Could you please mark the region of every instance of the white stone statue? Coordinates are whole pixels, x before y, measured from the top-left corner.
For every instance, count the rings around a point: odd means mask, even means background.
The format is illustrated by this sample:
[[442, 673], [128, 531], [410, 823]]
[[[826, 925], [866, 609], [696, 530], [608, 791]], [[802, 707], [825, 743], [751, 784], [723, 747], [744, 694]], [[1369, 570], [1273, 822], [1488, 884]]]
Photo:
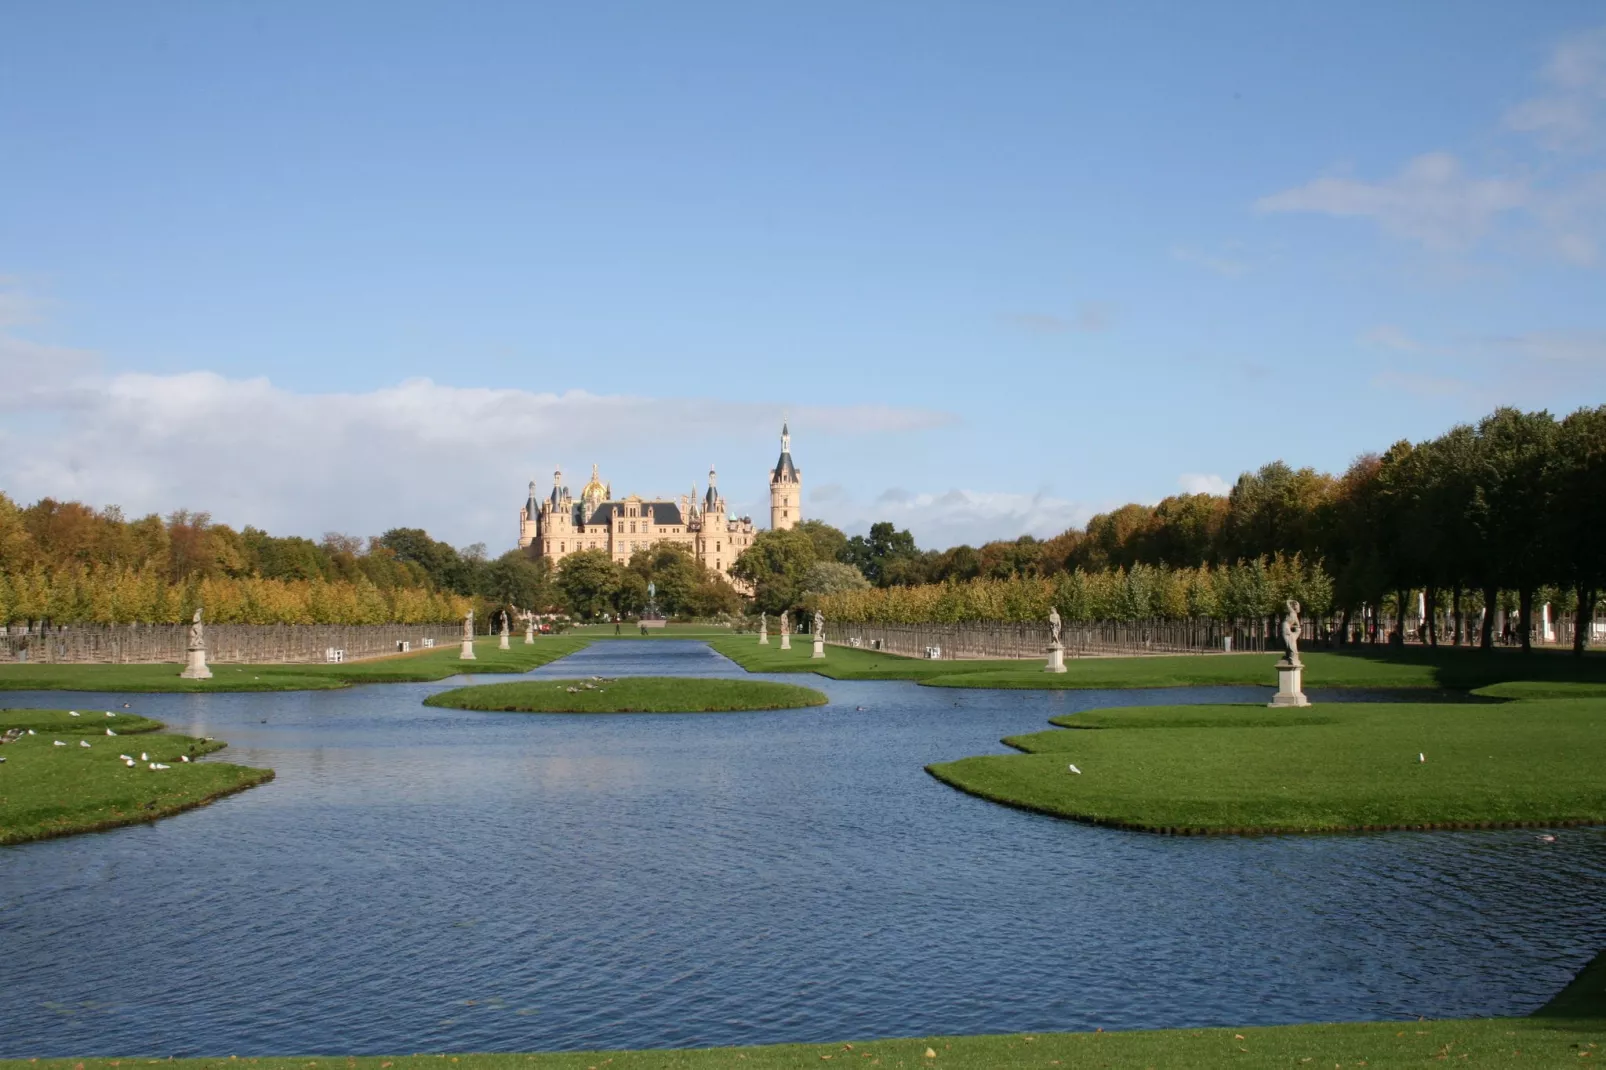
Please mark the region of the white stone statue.
[[781, 616], [780, 631], [783, 636], [790, 634], [790, 613], [783, 613]]
[[822, 612], [817, 609], [813, 616], [813, 634], [817, 637], [823, 640], [825, 624], [825, 620]]
[[1051, 639], [1051, 646], [1061, 646], [1062, 622], [1056, 608], [1051, 606], [1048, 617]]
[[1298, 601], [1290, 599], [1286, 603], [1286, 614], [1281, 625], [1281, 636], [1285, 650], [1285, 662], [1294, 665], [1302, 664], [1297, 646], [1301, 635], [1300, 613], [1301, 607]]
[[201, 607], [197, 607], [188, 630], [186, 666], [180, 675], [186, 679], [210, 679], [212, 675], [206, 661], [205, 644], [204, 640], [203, 611]]
[[767, 627], [767, 614], [761, 612], [759, 635], [759, 645], [767, 645], [769, 642]]
[[465, 615], [460, 651], [460, 660], [477, 660], [474, 648], [474, 636], [473, 623], [474, 613], [471, 608]]

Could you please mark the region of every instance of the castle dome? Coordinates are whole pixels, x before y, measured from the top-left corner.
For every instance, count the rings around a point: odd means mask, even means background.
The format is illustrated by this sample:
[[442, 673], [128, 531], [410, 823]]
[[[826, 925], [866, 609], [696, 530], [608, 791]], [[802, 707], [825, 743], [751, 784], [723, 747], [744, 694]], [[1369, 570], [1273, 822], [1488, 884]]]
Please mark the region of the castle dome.
[[585, 486], [581, 494], [582, 499], [589, 499], [594, 498], [607, 500], [607, 488], [600, 479], [597, 465], [593, 463], [593, 469], [590, 481]]

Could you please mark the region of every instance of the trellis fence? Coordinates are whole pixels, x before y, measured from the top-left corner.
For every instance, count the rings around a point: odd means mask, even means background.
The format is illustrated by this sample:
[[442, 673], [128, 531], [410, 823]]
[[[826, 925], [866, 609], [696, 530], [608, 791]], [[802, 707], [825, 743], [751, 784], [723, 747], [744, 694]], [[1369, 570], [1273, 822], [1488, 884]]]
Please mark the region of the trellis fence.
[[[208, 624], [205, 628], [205, 641], [209, 663], [301, 663], [326, 661], [329, 649], [342, 650], [345, 661], [397, 653], [402, 642], [421, 650], [427, 637], [439, 646], [461, 639], [461, 624], [333, 625], [288, 625]], [[188, 624], [131, 624], [125, 625], [22, 626], [0, 627], [0, 662], [53, 663], [145, 663], [184, 662], [186, 655]]]

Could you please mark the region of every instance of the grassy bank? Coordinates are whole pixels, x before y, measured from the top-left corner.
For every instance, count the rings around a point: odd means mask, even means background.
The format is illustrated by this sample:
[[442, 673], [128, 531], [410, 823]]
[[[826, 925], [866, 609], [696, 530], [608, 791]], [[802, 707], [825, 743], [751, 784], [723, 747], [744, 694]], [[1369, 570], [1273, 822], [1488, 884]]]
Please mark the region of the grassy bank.
[[1326, 704], [1286, 711], [1243, 705], [1150, 707], [1092, 711], [1053, 720], [1064, 728], [1004, 739], [1025, 754], [974, 757], [927, 767], [934, 776], [956, 788], [993, 801], [1076, 820], [1138, 830], [1192, 833], [1330, 831], [1397, 828], [1606, 823], [1606, 702], [1584, 699], [1538, 699], [1507, 703], [1382, 703]]
[[632, 677], [613, 680], [548, 680], [493, 684], [459, 688], [428, 697], [425, 705], [487, 711], [546, 713], [657, 713], [724, 712], [788, 709], [824, 705], [828, 700], [823, 693], [806, 687], [758, 681], [675, 677]]
[[[0, 710], [0, 733], [13, 728], [34, 730], [0, 749], [0, 844], [12, 844], [128, 825], [164, 817], [271, 780], [272, 770], [192, 760], [225, 747], [221, 742], [160, 733], [161, 723], [123, 713], [108, 719], [103, 710], [80, 710], [76, 718], [67, 710], [15, 710]], [[150, 762], [166, 764], [168, 769], [150, 769]], [[136, 759], [133, 768], [125, 764], [124, 754]], [[117, 735], [105, 735], [109, 726]]]
[[[1501, 1068], [1587, 1065], [1606, 1056], [1606, 956], [1598, 957], [1552, 1002], [1529, 1018], [1383, 1022], [1091, 1033], [1042, 1033], [984, 1036], [939, 1036], [888, 1040], [734, 1048], [534, 1054], [424, 1055], [372, 1057], [281, 1057], [160, 1060], [170, 1070], [219, 1070], [224, 1066], [248, 1066], [258, 1070], [597, 1070], [800, 1070], [824, 1065], [949, 1070], [1011, 1070], [1092, 1067], [1114, 1070], [1146, 1070], [1157, 1067], [1239, 1067], [1255, 1070], [1365, 1066], [1374, 1070], [1454, 1064]], [[158, 1061], [154, 1059], [0, 1060], [0, 1070], [117, 1070]]]
[[[710, 646], [751, 672], [815, 672], [836, 679], [909, 679], [929, 686], [1016, 689], [1110, 689], [1237, 685], [1276, 686], [1275, 653], [1265, 653], [1093, 658], [1067, 658], [1065, 674], [1044, 673], [1045, 660], [924, 660], [849, 647], [827, 646], [825, 659], [813, 660], [807, 636], [797, 639], [789, 652], [780, 650], [773, 635], [771, 645], [759, 646], [755, 637], [744, 635], [710, 640]], [[1521, 680], [1527, 696], [1606, 694], [1606, 652], [1592, 652], [1580, 660], [1563, 651], [1542, 650], [1525, 656], [1518, 651], [1411, 647], [1400, 653], [1354, 649], [1341, 652], [1313, 651], [1304, 653], [1306, 687], [1409, 688], [1468, 690]]]
[[497, 637], [481, 637], [475, 641], [476, 661], [460, 661], [458, 643], [402, 655], [337, 664], [212, 665], [212, 680], [186, 680], [179, 677], [179, 664], [110, 665], [93, 664], [0, 664], [0, 690], [56, 690], [124, 692], [278, 691], [332, 689], [368, 683], [432, 682], [462, 673], [522, 673], [583, 648], [590, 640], [580, 636], [546, 636], [527, 646], [520, 635], [513, 638], [509, 651], [499, 650]]

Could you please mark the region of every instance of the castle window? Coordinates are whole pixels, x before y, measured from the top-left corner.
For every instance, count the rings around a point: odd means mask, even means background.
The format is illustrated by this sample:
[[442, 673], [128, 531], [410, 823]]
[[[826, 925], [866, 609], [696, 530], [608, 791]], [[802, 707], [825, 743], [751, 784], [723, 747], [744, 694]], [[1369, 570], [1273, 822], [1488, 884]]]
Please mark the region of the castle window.
[[633, 535], [636, 531], [636, 526], [635, 522], [631, 522], [629, 526], [629, 530]]
[[566, 543], [560, 543], [560, 552], [565, 552]]

